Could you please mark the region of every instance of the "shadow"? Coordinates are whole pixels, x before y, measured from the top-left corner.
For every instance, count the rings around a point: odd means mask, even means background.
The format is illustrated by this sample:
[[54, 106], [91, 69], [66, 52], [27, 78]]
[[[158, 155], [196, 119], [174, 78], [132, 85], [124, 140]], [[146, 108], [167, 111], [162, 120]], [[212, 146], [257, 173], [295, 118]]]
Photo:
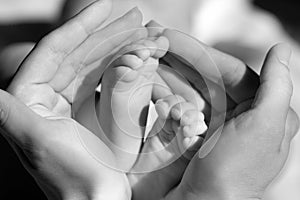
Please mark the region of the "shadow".
[[[17, 156], [4, 137], [0, 136], [0, 154], [1, 158], [0, 173], [0, 184], [1, 190], [0, 195], [0, 199], [20, 199], [21, 196], [23, 200], [24, 199], [34, 199], [45, 200], [47, 199], [34, 180], [31, 176], [25, 169], [20, 162]], [[39, 41], [42, 37], [53, 29], [52, 25], [45, 23], [31, 23], [29, 24], [18, 24], [0, 25], [0, 52], [9, 45], [17, 43], [30, 42], [35, 42]], [[10, 67], [7, 82], [12, 78], [19, 67], [15, 66]], [[7, 83], [1, 85], [1, 88], [5, 89]]]
[[20, 197], [27, 199], [34, 199], [45, 200], [47, 199], [43, 192], [39, 188], [31, 176], [25, 169], [19, 160], [17, 156], [4, 137], [0, 136], [1, 165], [0, 166], [0, 184], [1, 190], [0, 195], [0, 199], [20, 199]]

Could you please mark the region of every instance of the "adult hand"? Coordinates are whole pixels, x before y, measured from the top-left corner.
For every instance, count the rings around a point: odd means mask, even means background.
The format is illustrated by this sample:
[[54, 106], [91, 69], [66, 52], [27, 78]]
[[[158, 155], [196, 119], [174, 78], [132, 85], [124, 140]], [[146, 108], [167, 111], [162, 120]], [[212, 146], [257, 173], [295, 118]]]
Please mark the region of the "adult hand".
[[[160, 84], [154, 85], [153, 96], [154, 100], [160, 99], [172, 94], [178, 94], [196, 105], [200, 109], [205, 112], [206, 117], [209, 121], [209, 115], [217, 116], [226, 114], [226, 109], [232, 110], [236, 105], [233, 99], [248, 99], [254, 96], [259, 83], [259, 78], [253, 71], [248, 68], [239, 60], [233, 57], [220, 52], [212, 48], [207, 47], [186, 35], [178, 32], [166, 31], [160, 25], [153, 21], [147, 24], [149, 36], [156, 37], [163, 34], [171, 39], [170, 53], [162, 59], [173, 68], [165, 67], [159, 67], [156, 81]], [[138, 187], [133, 187], [133, 196], [137, 199], [148, 199], [153, 196], [153, 188], [156, 190], [155, 198], [162, 198], [180, 182], [183, 174], [189, 162], [184, 156], [163, 169], [146, 174], [132, 175], [138, 182]], [[221, 84], [221, 76], [225, 76], [229, 82], [227, 84], [228, 89], [233, 98], [227, 95]], [[213, 124], [210, 124], [210, 130], [214, 129], [212, 126], [218, 127], [223, 121], [212, 119]], [[206, 102], [188, 82], [189, 80], [195, 87], [206, 98]], [[237, 71], [237, 76], [229, 70], [241, 66], [241, 72]], [[197, 72], [193, 65], [199, 68], [202, 75], [206, 78], [205, 82]], [[207, 59], [205, 49], [208, 49], [208, 53], [212, 54], [211, 60]], [[191, 60], [191, 65], [181, 61], [182, 59]], [[220, 75], [220, 80], [216, 80], [217, 75], [213, 74], [216, 70]], [[206, 85], [208, 81], [210, 84], [210, 90], [207, 92]], [[230, 82], [229, 78], [232, 80], [241, 78], [235, 82]], [[214, 65], [215, 64], [220, 68], [220, 73]], [[222, 102], [226, 102], [227, 97], [228, 107]], [[176, 173], [169, 174], [169, 171], [176, 171]], [[181, 37], [174, 37], [175, 34], [179, 34]], [[181, 60], [175, 56], [181, 56]], [[179, 160], [187, 160], [181, 163]], [[159, 178], [159, 184], [155, 181]], [[221, 102], [219, 105], [214, 102]], [[243, 91], [247, 88], [248, 92]], [[156, 184], [152, 183], [154, 179]], [[231, 83], [233, 87], [229, 87]], [[213, 114], [210, 110], [214, 110]], [[185, 77], [188, 81], [184, 80]]]
[[[182, 76], [184, 76], [200, 92], [215, 114], [220, 114], [221, 118], [213, 118], [210, 125], [217, 126], [208, 132], [206, 140], [214, 133], [213, 137], [204, 145], [199, 153], [201, 158], [196, 155], [188, 167], [180, 184], [167, 198], [173, 199], [197, 199], [201, 197], [209, 199], [227, 199], [231, 194], [231, 198], [246, 198], [250, 196], [260, 198], [265, 189], [280, 171], [288, 155], [289, 145], [299, 125], [298, 118], [294, 111], [289, 108], [292, 83], [287, 68], [290, 54], [290, 50], [281, 45], [274, 47], [269, 53], [265, 63], [261, 78], [242, 62], [234, 57], [225, 54], [207, 46], [178, 31], [166, 30], [162, 28], [149, 29], [149, 33], [153, 35], [165, 35], [170, 41], [170, 53], [163, 59]], [[187, 98], [194, 96], [189, 88], [173, 74], [161, 70], [159, 74], [171, 90], [176, 91]], [[213, 132], [223, 121], [221, 116], [226, 114], [227, 122], [223, 129]], [[162, 27], [153, 21], [148, 24], [149, 27]], [[227, 100], [227, 105], [218, 104], [218, 99]], [[267, 169], [270, 162], [273, 169]], [[209, 84], [209, 92], [205, 85]], [[202, 75], [198, 76], [196, 70]]]
[[[125, 175], [110, 168], [106, 164], [114, 166], [114, 157], [111, 151], [91, 132], [72, 119], [72, 115], [80, 109], [83, 103], [89, 96], [93, 95], [105, 66], [107, 62], [107, 57], [117, 51], [122, 46], [145, 37], [147, 33], [145, 29], [141, 27], [142, 17], [140, 12], [135, 8], [119, 19], [99, 30], [102, 24], [110, 14], [112, 4], [110, 0], [102, 0], [94, 3], [61, 27], [43, 38], [23, 63], [8, 89], [13, 96], [3, 91], [0, 92], [1, 127], [4, 131], [4, 135], [14, 148], [25, 167], [35, 179], [50, 199], [82, 199], [86, 198], [123, 199], [130, 199], [131, 191]], [[115, 34], [119, 36], [108, 39]], [[85, 148], [85, 143], [89, 148]], [[92, 154], [89, 150], [94, 150]]]
[[[189, 61], [203, 76], [217, 84], [223, 82], [227, 93], [237, 105], [227, 118], [227, 122], [219, 129], [208, 140], [190, 162], [178, 187], [171, 192], [167, 198], [168, 199], [260, 199], [266, 188], [279, 173], [287, 159], [290, 143], [299, 126], [299, 120], [296, 114], [290, 107], [290, 101], [292, 93], [292, 83], [288, 68], [291, 50], [284, 45], [277, 45], [270, 50], [264, 64], [259, 83], [258, 78], [248, 67], [238, 60], [205, 46], [185, 35], [176, 31], [167, 30], [163, 33], [170, 39], [170, 50], [175, 54]], [[209, 54], [218, 68], [222, 79], [218, 78], [211, 68], [210, 62], [203, 56]]]

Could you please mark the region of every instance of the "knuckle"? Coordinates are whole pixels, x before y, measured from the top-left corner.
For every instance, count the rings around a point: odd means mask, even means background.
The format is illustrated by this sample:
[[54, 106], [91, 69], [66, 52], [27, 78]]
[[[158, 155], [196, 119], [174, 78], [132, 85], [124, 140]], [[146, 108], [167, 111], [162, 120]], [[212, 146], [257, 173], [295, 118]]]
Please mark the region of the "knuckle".
[[46, 36], [42, 39], [41, 40], [38, 45], [42, 47], [43, 48], [48, 49], [49, 53], [53, 55], [55, 55], [55, 57], [54, 61], [58, 63], [64, 58], [68, 55], [68, 51], [66, 49], [62, 48], [60, 48], [61, 46], [61, 42], [63, 39], [60, 35], [53, 32]]

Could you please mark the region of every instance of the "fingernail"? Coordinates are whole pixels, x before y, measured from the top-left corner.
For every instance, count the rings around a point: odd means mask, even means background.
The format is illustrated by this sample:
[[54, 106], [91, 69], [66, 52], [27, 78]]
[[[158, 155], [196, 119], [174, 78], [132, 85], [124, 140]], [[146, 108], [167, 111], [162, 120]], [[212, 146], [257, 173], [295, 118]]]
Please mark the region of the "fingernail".
[[140, 11], [138, 7], [136, 6], [132, 8], [129, 12], [139, 12]]
[[157, 21], [153, 20], [152, 20], [148, 23], [151, 24], [156, 27], [162, 27]]
[[282, 63], [284, 65], [289, 68], [290, 61], [291, 57], [292, 51], [289, 45], [285, 44], [279, 44], [280, 48], [278, 48], [279, 50], [277, 52], [277, 57], [280, 63]]
[[135, 7], [133, 8], [123, 15], [122, 17], [136, 18], [140, 13], [141, 15], [141, 13], [138, 7]]
[[5, 122], [5, 114], [4, 110], [0, 109], [0, 125], [2, 126]]
[[223, 126], [222, 126], [218, 128], [212, 135], [201, 147], [198, 153], [199, 158], [202, 159], [206, 157], [213, 149], [217, 143], [221, 135], [223, 128]]

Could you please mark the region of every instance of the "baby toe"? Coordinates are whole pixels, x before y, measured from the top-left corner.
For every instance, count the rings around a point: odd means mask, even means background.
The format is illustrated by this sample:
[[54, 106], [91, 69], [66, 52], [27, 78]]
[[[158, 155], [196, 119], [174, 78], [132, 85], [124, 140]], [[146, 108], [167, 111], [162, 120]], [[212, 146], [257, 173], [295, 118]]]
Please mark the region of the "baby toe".
[[142, 48], [138, 48], [132, 52], [134, 54], [144, 61], [146, 61], [151, 55], [151, 53], [149, 49], [143, 46]]
[[140, 68], [141, 73], [147, 77], [148, 78], [155, 76], [155, 73], [158, 67], [159, 63], [159, 61], [158, 60], [153, 58], [154, 57], [149, 57], [146, 61], [145, 60], [142, 68]]
[[155, 109], [157, 113], [159, 118], [163, 119], [167, 119], [169, 114], [167, 113], [169, 113], [168, 109], [169, 111], [169, 106], [167, 102], [165, 102], [161, 99], [162, 100], [158, 100], [155, 105]]
[[186, 112], [190, 110], [195, 110], [195, 106], [191, 103], [184, 101], [186, 102], [180, 102], [172, 107], [171, 111], [171, 115], [174, 120], [180, 120], [181, 118], [184, 114]]
[[162, 58], [167, 52], [169, 48], [169, 41], [166, 37], [162, 36], [161, 36], [155, 40], [156, 46], [157, 44], [157, 49], [154, 55], [153, 56], [153, 57], [158, 58]]
[[153, 20], [152, 20], [148, 22], [146, 26], [149, 36], [150, 37], [158, 37], [162, 35], [164, 31], [164, 27], [163, 27], [155, 21]]
[[202, 144], [203, 140], [204, 139], [198, 136], [194, 136], [196, 137], [188, 138], [184, 138], [183, 143], [183, 148], [188, 150], [191, 151], [195, 151], [199, 150]]
[[173, 106], [181, 102], [183, 102], [185, 101], [181, 96], [177, 95], [170, 95], [166, 97], [157, 101], [155, 105], [155, 108], [159, 118], [165, 119], [169, 118], [170, 111]]
[[148, 39], [141, 41], [141, 44], [145, 46], [150, 52], [150, 56], [154, 56], [156, 52], [158, 47], [156, 43], [155, 42]]
[[136, 70], [141, 67], [142, 67], [143, 63], [143, 60], [142, 60], [135, 55], [125, 54], [127, 55], [124, 55], [119, 58], [113, 63], [113, 67], [126, 66], [134, 70]]
[[185, 112], [182, 116], [180, 120], [180, 124], [183, 126], [191, 125], [192, 124], [196, 122], [197, 121], [204, 121], [205, 117], [203, 113], [197, 110], [189, 110]]
[[[113, 82], [119, 83], [120, 81], [123, 82], [132, 82], [137, 79], [138, 73], [138, 72], [131, 69], [127, 66], [119, 66], [117, 67], [112, 69], [112, 71], [113, 77], [109, 77], [114, 80]], [[121, 85], [120, 84], [116, 84], [115, 87], [115, 89], [120, 89]]]
[[206, 132], [207, 128], [206, 123], [205, 125], [204, 121], [198, 121], [198, 122], [191, 125], [185, 126], [183, 128], [183, 133], [184, 137], [193, 137], [197, 135], [200, 135]]
[[148, 59], [151, 55], [151, 53], [149, 49], [144, 45], [139, 43], [136, 43], [132, 44], [123, 48], [120, 53], [121, 55], [130, 54], [135, 55], [144, 61]]

